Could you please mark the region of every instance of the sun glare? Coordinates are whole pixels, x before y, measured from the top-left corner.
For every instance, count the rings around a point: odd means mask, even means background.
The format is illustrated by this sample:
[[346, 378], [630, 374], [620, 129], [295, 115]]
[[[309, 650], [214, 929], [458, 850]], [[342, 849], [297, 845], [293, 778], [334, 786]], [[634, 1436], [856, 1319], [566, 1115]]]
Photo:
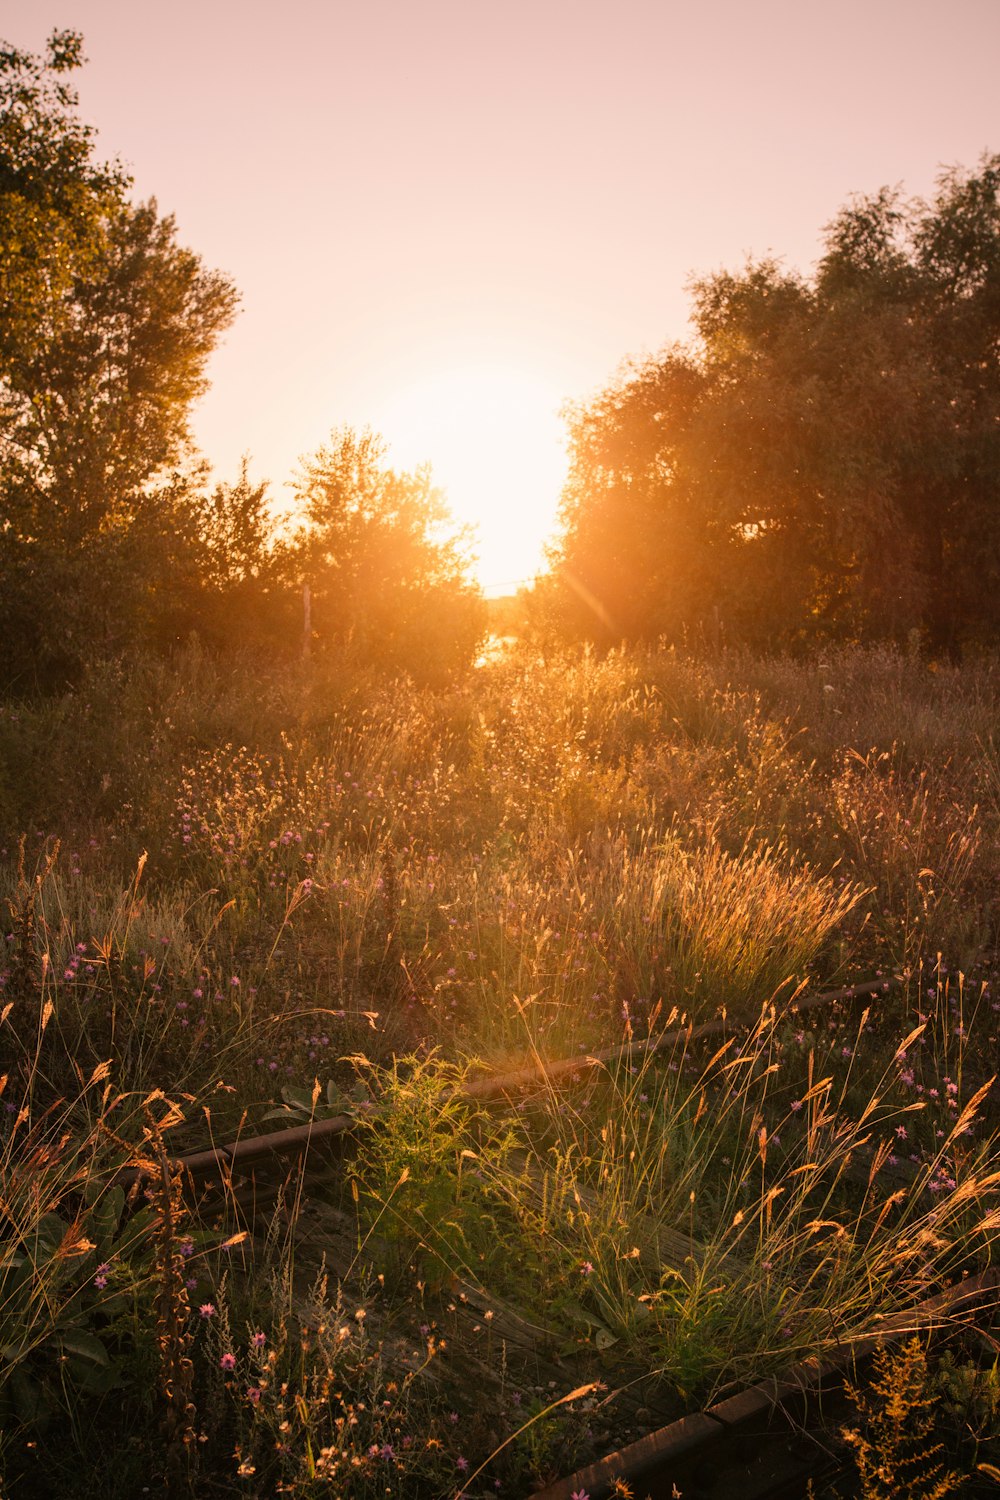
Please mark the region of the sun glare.
[[429, 461], [435, 482], [444, 490], [450, 509], [459, 522], [476, 527], [477, 574], [486, 593], [501, 594], [530, 579], [542, 564], [542, 549], [553, 529], [566, 467], [562, 425], [558, 416], [561, 394], [541, 379], [506, 366], [471, 365], [438, 371], [395, 392], [385, 405], [378, 426], [391, 447], [393, 465], [408, 469]]

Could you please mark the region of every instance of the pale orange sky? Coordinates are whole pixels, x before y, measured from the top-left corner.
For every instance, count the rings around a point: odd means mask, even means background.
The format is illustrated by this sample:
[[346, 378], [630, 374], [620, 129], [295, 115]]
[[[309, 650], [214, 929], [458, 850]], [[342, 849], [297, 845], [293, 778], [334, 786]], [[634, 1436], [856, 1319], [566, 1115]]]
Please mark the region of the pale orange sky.
[[[482, 577], [495, 584], [532, 571], [558, 486], [556, 405], [602, 386], [625, 355], [646, 353], [687, 334], [686, 278], [772, 250], [804, 270], [818, 257], [820, 230], [850, 194], [901, 182], [912, 195], [930, 193], [939, 164], [974, 165], [984, 149], [1000, 149], [1000, 0], [706, 0], [700, 5], [669, 0], [288, 0], [283, 4], [220, 0], [4, 0], [0, 37], [36, 51], [54, 26], [81, 29], [90, 61], [78, 80], [84, 115], [99, 128], [102, 153], [120, 156], [135, 174], [135, 192], [176, 215], [183, 241], [237, 282], [243, 311], [210, 365], [213, 388], [194, 415], [196, 438], [220, 477], [235, 477], [243, 451], [279, 499], [297, 462], [342, 422], [381, 428], [405, 464], [425, 456], [451, 488], [475, 483], [474, 452], [490, 467], [496, 536], [484, 546]], [[461, 391], [463, 373], [495, 410], [481, 432]], [[454, 402], [450, 423], [430, 421], [428, 401]], [[531, 401], [504, 403], [521, 378]], [[457, 510], [474, 511], [477, 498], [452, 494]], [[517, 486], [523, 509], [501, 500]]]

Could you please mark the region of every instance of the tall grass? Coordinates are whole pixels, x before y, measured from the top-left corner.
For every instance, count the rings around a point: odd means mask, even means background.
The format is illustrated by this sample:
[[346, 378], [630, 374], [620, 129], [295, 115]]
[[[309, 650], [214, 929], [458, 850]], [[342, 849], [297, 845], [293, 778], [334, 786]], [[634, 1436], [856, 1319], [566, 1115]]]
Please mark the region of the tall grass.
[[[826, 1349], [993, 1252], [998, 1166], [986, 1085], [1000, 1053], [993, 993], [1000, 881], [997, 668], [988, 661], [944, 672], [887, 652], [831, 652], [819, 663], [634, 650], [545, 661], [516, 647], [445, 690], [384, 682], [352, 670], [226, 671], [192, 648], [174, 664], [98, 670], [64, 699], [0, 706], [0, 891], [9, 914], [0, 971], [3, 1137], [5, 1307], [27, 1330], [0, 1378], [10, 1404], [25, 1372], [52, 1395], [51, 1420], [78, 1430], [128, 1356], [158, 1368], [151, 1284], [178, 1278], [189, 1242], [197, 1273], [174, 1286], [177, 1361], [189, 1359], [205, 1481], [319, 1494], [350, 1472], [357, 1493], [449, 1494], [495, 1452], [474, 1493], [501, 1478], [518, 1492], [616, 1433], [614, 1412], [530, 1388], [484, 1320], [474, 1341], [488, 1412], [448, 1360], [460, 1296], [495, 1298], [586, 1368], [654, 1369], [677, 1411], [802, 1353]], [[240, 1262], [213, 1249], [239, 1222], [173, 1231], [158, 1251], [131, 1240], [113, 1174], [148, 1143], [141, 1101], [169, 1096], [172, 1147], [260, 1126], [281, 1104], [307, 1114], [355, 1087], [359, 1075], [379, 1117], [333, 1210], [354, 1223], [355, 1247], [343, 1265], [318, 1267], [295, 1247], [301, 1193], [285, 1199], [284, 1226]], [[586, 1054], [622, 1043], [622, 1060], [489, 1109], [460, 1098], [468, 1072]], [[866, 1017], [794, 1013], [801, 988], [882, 974], [905, 982]], [[731, 1041], [713, 1057], [683, 1029], [724, 1013]], [[140, 1439], [157, 1474], [168, 1471], [152, 1408]], [[682, 1036], [665, 1055], [637, 1045], [670, 1026]], [[18, 1421], [39, 1419], [21, 1390]]]

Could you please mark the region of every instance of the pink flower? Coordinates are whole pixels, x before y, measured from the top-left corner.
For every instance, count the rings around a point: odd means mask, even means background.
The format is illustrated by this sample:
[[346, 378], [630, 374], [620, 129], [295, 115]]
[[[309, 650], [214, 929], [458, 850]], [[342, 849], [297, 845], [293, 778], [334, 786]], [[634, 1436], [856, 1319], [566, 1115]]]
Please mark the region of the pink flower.
[[594, 1271], [594, 1266], [589, 1260], [581, 1263], [580, 1268], [581, 1275], [590, 1276]]
[[202, 1319], [209, 1319], [216, 1313], [216, 1306], [209, 1301], [199, 1306], [199, 1314]]
[[227, 1352], [222, 1355], [219, 1362], [221, 1368], [225, 1371], [233, 1371], [236, 1366], [236, 1359], [233, 1354]]

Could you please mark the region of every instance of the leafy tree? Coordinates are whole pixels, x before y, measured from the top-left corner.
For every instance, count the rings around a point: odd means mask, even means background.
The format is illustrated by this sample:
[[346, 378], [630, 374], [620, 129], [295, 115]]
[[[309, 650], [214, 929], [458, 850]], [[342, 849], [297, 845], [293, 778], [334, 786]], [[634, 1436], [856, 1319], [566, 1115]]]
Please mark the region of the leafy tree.
[[[134, 206], [126, 200], [127, 179], [120, 168], [95, 161], [93, 132], [76, 117], [77, 98], [65, 76], [82, 63], [82, 40], [75, 32], [55, 32], [44, 60], [8, 47], [0, 48], [0, 579], [0, 625], [11, 646], [6, 669], [12, 677], [60, 675], [87, 651], [118, 649], [148, 621], [150, 593], [170, 591], [170, 562], [191, 530], [178, 473], [192, 457], [187, 415], [204, 388], [207, 358], [235, 311], [237, 296], [228, 278], [205, 269], [197, 256], [177, 244], [174, 220], [160, 217], [155, 202]], [[116, 602], [115, 616], [88, 628], [98, 593]], [[178, 531], [179, 505], [186, 516]]]
[[293, 556], [300, 575], [311, 591], [313, 627], [317, 644], [348, 648], [366, 662], [407, 671], [419, 677], [436, 677], [468, 662], [483, 633], [484, 617], [481, 596], [468, 577], [468, 560], [461, 535], [448, 530], [448, 511], [425, 466], [411, 474], [387, 468], [385, 441], [370, 432], [343, 428], [333, 431], [330, 442], [304, 461], [294, 487], [305, 519], [294, 544]]
[[219, 483], [210, 494], [201, 498], [196, 507], [197, 559], [187, 629], [195, 629], [208, 645], [221, 649], [254, 648], [289, 654], [301, 648], [301, 611], [298, 596], [298, 582], [287, 546], [279, 545], [269, 504], [267, 483], [252, 483], [245, 458], [235, 484]]
[[[702, 530], [684, 479], [692, 421], [702, 395], [704, 374], [684, 350], [674, 349], [657, 361], [625, 367], [617, 381], [593, 402], [567, 409], [571, 460], [563, 502], [564, 531], [557, 572], [563, 615], [574, 631], [608, 643], [625, 638], [676, 632], [695, 608], [699, 579], [706, 569], [712, 540]], [[684, 566], [675, 565], [683, 548]], [[669, 573], [672, 586], [663, 587]]]
[[94, 131], [76, 117], [77, 96], [65, 77], [83, 63], [81, 35], [72, 31], [53, 31], [44, 59], [0, 43], [0, 270], [0, 352], [4, 364], [21, 359], [37, 346], [40, 330], [58, 325], [74, 281], [102, 248], [105, 217], [121, 203], [128, 179], [119, 165], [94, 161]]
[[825, 254], [811, 280], [786, 271], [771, 259], [693, 282], [694, 342], [627, 373], [596, 401], [569, 414], [572, 460], [552, 589], [563, 597], [563, 618], [581, 623], [571, 595], [591, 599], [592, 635], [632, 636], [715, 628], [716, 621], [741, 637], [787, 645], [825, 635], [902, 638], [917, 631], [932, 651], [957, 650], [963, 640], [996, 637], [1000, 612], [1000, 157], [986, 156], [976, 172], [945, 171], [931, 202], [909, 202], [890, 189], [847, 205], [827, 228]]

